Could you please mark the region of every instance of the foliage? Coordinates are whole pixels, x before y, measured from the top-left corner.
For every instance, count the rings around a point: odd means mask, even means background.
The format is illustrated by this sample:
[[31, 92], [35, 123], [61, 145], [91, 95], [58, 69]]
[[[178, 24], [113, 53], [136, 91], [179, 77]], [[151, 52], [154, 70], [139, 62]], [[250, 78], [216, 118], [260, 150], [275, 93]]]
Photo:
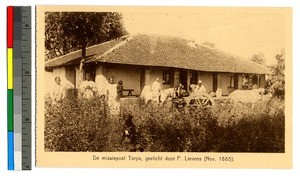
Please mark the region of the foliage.
[[[269, 100], [259, 102], [252, 107], [250, 105], [241, 103], [235, 105], [230, 101], [223, 101], [217, 102], [214, 108], [189, 107], [179, 112], [172, 103], [167, 101], [164, 105], [158, 105], [154, 101], [145, 105], [140, 99], [121, 99], [121, 113], [131, 113], [134, 117], [133, 121], [136, 127], [138, 143], [145, 151], [152, 152], [284, 152], [285, 140], [285, 126], [284, 103], [280, 98], [273, 97]], [[74, 92], [66, 97], [61, 104], [52, 105], [48, 103], [45, 108], [45, 147], [46, 151], [129, 151], [133, 148], [127, 138], [121, 145], [120, 142], [123, 131], [123, 122], [120, 116], [110, 116], [107, 110], [106, 102], [100, 98], [96, 97], [90, 101], [77, 99]]]
[[217, 151], [224, 152], [284, 152], [284, 141], [285, 137], [284, 128], [285, 120], [283, 112], [279, 113], [281, 114], [276, 114], [275, 117], [271, 118], [267, 114], [263, 114], [258, 117], [254, 117], [250, 115], [247, 115], [240, 119], [237, 123], [233, 123], [233, 124], [226, 127], [222, 127], [218, 129], [214, 136], [215, 138], [219, 139]]
[[158, 152], [284, 152], [285, 128], [284, 104], [279, 98], [272, 98], [269, 100], [259, 102], [253, 107], [249, 104], [240, 103], [235, 105], [230, 101], [224, 101], [217, 103], [214, 108], [197, 108], [193, 107], [189, 108], [184, 111], [178, 112], [170, 103], [163, 106], [159, 106], [155, 103], [150, 103], [138, 109], [138, 101], [135, 106], [129, 105], [124, 105], [123, 111], [134, 114], [134, 121], [140, 134], [139, 140], [145, 151]]
[[107, 127], [109, 121], [106, 115], [106, 103], [102, 99], [98, 97], [88, 100], [76, 99], [76, 90], [70, 90], [67, 95], [65, 99], [61, 102], [56, 104], [51, 104], [47, 103], [45, 109], [45, 147], [46, 151], [99, 151], [104, 150], [108, 143], [109, 131]]
[[274, 95], [283, 99], [284, 99], [285, 95], [285, 53], [283, 50], [281, 53], [276, 55], [277, 64], [274, 65], [269, 68], [271, 68], [272, 74], [268, 80], [266, 88], [270, 91], [274, 93]]
[[216, 141], [213, 136], [210, 130], [214, 131], [217, 126], [216, 123], [216, 119], [211, 117], [211, 115], [208, 109], [201, 109], [191, 108], [189, 113], [177, 114], [171, 114], [166, 116], [165, 110], [161, 109], [156, 112], [147, 114], [140, 128], [143, 130], [144, 137], [147, 142], [144, 147], [146, 151], [157, 152], [195, 152], [212, 151]]
[[231, 102], [224, 105], [219, 104], [215, 109], [219, 109], [213, 113], [214, 116], [218, 116], [218, 122], [219, 126], [218, 130], [214, 134], [214, 138], [218, 139], [217, 151], [228, 152], [284, 152], [285, 127], [284, 103], [281, 99], [274, 97], [269, 98], [264, 101], [258, 101], [252, 108], [250, 104], [246, 104], [240, 103], [234, 106]]
[[265, 65], [266, 60], [264, 54], [262, 53], [257, 53], [259, 54], [254, 54], [250, 59], [250, 61], [257, 63], [261, 65]]
[[86, 47], [101, 43], [109, 40], [117, 38], [127, 33], [123, 27], [122, 18], [122, 14], [115, 12], [47, 12], [45, 15], [45, 38], [46, 56], [46, 60], [60, 56], [79, 49], [82, 49], [82, 56], [85, 57], [85, 51]]

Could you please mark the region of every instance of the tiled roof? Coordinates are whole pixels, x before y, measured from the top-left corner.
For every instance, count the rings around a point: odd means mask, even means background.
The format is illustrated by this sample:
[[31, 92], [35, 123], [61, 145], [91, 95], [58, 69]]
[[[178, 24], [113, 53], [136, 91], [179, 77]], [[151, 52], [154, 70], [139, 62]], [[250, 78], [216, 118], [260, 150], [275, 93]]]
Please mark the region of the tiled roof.
[[[53, 59], [46, 62], [45, 63], [45, 67], [54, 67], [68, 65], [75, 64], [79, 64], [81, 59], [82, 54], [81, 50], [78, 50], [67, 54]], [[91, 46], [86, 49], [87, 60], [94, 57], [96, 55], [102, 54], [122, 41], [122, 38], [119, 39], [106, 42], [96, 45]]]
[[116, 44], [103, 52], [104, 49], [99, 47], [99, 50], [95, 49], [95, 55], [91, 57], [92, 58], [86, 62], [100, 62], [148, 66], [156, 66], [178, 68], [182, 68], [201, 71], [216, 72], [248, 73], [262, 74], [269, 73], [269, 70], [265, 67], [234, 55], [206, 46], [197, 44], [182, 38], [166, 36], [136, 34], [138, 35], [127, 36], [117, 42], [113, 43]]

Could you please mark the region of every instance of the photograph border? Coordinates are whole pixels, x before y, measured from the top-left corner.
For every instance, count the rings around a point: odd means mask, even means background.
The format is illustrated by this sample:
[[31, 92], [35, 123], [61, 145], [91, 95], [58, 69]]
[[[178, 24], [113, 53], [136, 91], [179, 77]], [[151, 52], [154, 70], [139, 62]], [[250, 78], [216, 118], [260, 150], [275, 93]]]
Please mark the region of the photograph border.
[[[36, 98], [36, 166], [41, 167], [101, 167], [118, 168], [131, 167], [136, 168], [140, 167], [145, 168], [163, 168], [167, 167], [178, 168], [286, 168], [292, 168], [292, 8], [286, 7], [284, 8], [257, 7], [171, 7], [162, 6], [158, 7], [150, 6], [146, 7], [134, 6], [37, 6], [36, 11]], [[272, 12], [281, 9], [281, 13], [285, 13], [286, 21], [285, 27], [286, 31], [285, 52], [285, 62], [286, 66], [285, 79], [286, 83], [285, 106], [285, 153], [211, 153], [207, 152], [203, 153], [143, 152], [144, 153], [126, 152], [45, 152], [44, 147], [44, 88], [44, 70], [45, 60], [44, 49], [45, 12], [56, 11], [124, 11], [165, 10], [176, 11], [181, 12], [195, 10], [210, 10], [217, 8], [234, 8], [239, 10], [250, 9], [254, 11], [258, 8], [260, 10], [263, 8], [268, 12]], [[176, 161], [153, 161], [149, 162], [141, 161], [129, 160], [129, 156], [132, 158], [138, 157], [142, 158], [154, 156], [162, 156], [162, 158], [170, 157], [174, 157]], [[213, 158], [226, 157], [231, 157], [235, 160], [233, 162], [205, 161], [205, 157]], [[184, 157], [197, 157], [202, 158], [202, 161], [184, 161]], [[97, 160], [96, 157], [118, 157], [120, 160]], [[121, 160], [124, 156], [126, 160]]]

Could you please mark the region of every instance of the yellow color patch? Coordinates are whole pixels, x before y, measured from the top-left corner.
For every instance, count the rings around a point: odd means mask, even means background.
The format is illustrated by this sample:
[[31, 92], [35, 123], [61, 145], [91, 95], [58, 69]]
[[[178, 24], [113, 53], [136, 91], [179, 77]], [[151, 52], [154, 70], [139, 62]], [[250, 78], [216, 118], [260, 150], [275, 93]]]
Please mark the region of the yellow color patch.
[[7, 75], [8, 73], [7, 77], [8, 81], [7, 79], [8, 83], [8, 89], [13, 89], [13, 50], [12, 48], [8, 48], [7, 53]]

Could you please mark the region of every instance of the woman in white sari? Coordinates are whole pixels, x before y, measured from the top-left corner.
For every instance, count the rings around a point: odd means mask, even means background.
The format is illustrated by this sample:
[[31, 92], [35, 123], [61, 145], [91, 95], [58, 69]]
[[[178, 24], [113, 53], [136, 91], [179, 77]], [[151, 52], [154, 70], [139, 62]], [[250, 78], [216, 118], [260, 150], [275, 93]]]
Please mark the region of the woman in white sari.
[[119, 115], [120, 113], [120, 101], [117, 94], [117, 84], [114, 84], [114, 78], [112, 77], [109, 78], [109, 83], [106, 88], [107, 92], [107, 99], [109, 108], [111, 115]]

